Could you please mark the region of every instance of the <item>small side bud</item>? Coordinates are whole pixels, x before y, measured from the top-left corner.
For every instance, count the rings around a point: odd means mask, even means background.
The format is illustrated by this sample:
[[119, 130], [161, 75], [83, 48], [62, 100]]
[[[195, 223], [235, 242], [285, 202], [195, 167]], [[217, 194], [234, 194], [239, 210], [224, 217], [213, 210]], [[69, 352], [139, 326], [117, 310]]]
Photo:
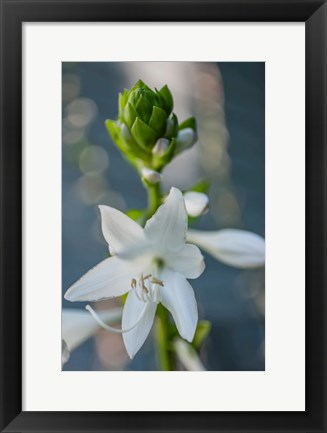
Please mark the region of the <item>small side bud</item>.
[[195, 131], [191, 128], [186, 128], [179, 131], [176, 139], [177, 145], [177, 146], [182, 148], [183, 150], [188, 148], [192, 146], [197, 140], [197, 135]]
[[161, 139], [158, 139], [155, 145], [152, 150], [152, 154], [159, 157], [164, 155], [166, 153], [169, 146], [170, 142], [168, 139], [164, 138], [159, 138]]
[[155, 184], [161, 181], [162, 177], [160, 173], [151, 169], [144, 167], [143, 169], [142, 167], [141, 173], [144, 179], [148, 181], [149, 183], [154, 184]]
[[190, 217], [198, 217], [202, 215], [208, 211], [209, 207], [209, 199], [207, 195], [201, 192], [189, 191], [184, 194], [184, 197], [186, 209], [187, 212]]

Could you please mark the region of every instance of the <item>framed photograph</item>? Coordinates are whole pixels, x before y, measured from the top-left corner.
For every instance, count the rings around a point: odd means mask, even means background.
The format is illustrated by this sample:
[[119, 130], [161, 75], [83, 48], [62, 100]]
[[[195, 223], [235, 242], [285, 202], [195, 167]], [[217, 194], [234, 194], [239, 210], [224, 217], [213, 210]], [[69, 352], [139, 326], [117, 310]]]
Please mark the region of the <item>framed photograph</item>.
[[229, 432], [326, 432], [326, 342], [325, 245], [326, 82], [326, 2], [306, 0], [170, 2], [120, 1], [1, 1], [1, 327], [1, 432], [65, 431], [152, 432]]

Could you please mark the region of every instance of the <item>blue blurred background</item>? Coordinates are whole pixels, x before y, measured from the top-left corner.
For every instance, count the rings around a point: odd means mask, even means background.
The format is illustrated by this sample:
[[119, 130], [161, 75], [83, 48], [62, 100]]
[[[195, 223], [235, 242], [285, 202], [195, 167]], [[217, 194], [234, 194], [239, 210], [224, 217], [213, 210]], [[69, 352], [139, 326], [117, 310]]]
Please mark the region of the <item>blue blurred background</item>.
[[[264, 236], [265, 224], [265, 64], [260, 62], [192, 63], [180, 62], [68, 63], [62, 64], [62, 105], [63, 109], [62, 152], [62, 286], [63, 294], [74, 281], [106, 256], [107, 246], [101, 235], [97, 204], [106, 204], [124, 211], [130, 208], [143, 208], [146, 204], [146, 195], [137, 174], [125, 161], [108, 136], [104, 124], [105, 119], [117, 117], [117, 93], [132, 86], [139, 78], [154, 88], [168, 84], [174, 96], [176, 113], [180, 121], [191, 115], [196, 115], [199, 129], [199, 141], [193, 149], [185, 152], [169, 165], [164, 173], [164, 189], [173, 185], [184, 189], [204, 178], [210, 179], [211, 186], [209, 191], [211, 210], [197, 222], [196, 228], [215, 230], [223, 228], [242, 228]], [[203, 362], [208, 370], [265, 370], [264, 347], [265, 327], [264, 312], [264, 269], [243, 271], [226, 266], [205, 254], [206, 271], [199, 279], [191, 281], [198, 301], [200, 318], [212, 321], [212, 331], [201, 352]], [[150, 337], [132, 362], [128, 359], [120, 335], [99, 331], [95, 338], [89, 340], [73, 352], [63, 370], [156, 370], [155, 354]], [[68, 302], [63, 299], [63, 308], [84, 308], [85, 304]], [[118, 305], [116, 300], [102, 302], [104, 309]]]

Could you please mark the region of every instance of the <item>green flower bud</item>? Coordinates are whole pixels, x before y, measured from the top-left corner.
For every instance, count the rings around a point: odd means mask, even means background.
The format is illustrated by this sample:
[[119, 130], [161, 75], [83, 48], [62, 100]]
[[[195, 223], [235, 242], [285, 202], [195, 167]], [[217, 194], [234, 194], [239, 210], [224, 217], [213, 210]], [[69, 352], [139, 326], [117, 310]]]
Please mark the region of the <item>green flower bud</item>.
[[176, 154], [192, 145], [195, 140], [195, 122], [192, 117], [179, 125], [177, 117], [173, 112], [174, 103], [172, 95], [167, 85], [158, 90], [153, 90], [140, 80], [130, 90], [126, 89], [118, 96], [118, 119], [105, 121], [108, 131], [116, 145], [132, 165], [146, 178], [142, 172], [143, 167], [153, 170], [159, 174], [162, 169]]
[[[138, 124], [137, 131], [141, 124], [143, 129], [147, 130], [148, 139], [143, 143], [139, 136], [136, 141], [141, 141], [140, 145], [150, 147], [154, 145], [157, 139], [165, 133], [167, 118], [171, 114], [173, 107], [173, 98], [169, 89], [166, 85], [160, 90], [152, 90], [140, 80], [139, 80], [133, 88], [129, 91], [124, 91], [119, 98], [119, 104], [120, 120], [128, 126], [133, 133], [133, 128], [136, 121]], [[149, 139], [150, 135], [152, 139]]]

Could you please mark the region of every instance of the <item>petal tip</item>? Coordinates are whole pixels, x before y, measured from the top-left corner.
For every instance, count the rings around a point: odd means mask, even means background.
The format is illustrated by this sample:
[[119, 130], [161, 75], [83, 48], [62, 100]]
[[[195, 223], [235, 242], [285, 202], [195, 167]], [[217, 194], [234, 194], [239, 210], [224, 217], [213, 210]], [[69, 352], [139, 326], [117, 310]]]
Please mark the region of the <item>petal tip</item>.
[[174, 187], [171, 187], [169, 195], [175, 195], [181, 197], [182, 197], [182, 192], [177, 188], [173, 186]]
[[192, 343], [194, 339], [196, 329], [197, 325], [196, 325], [194, 329], [191, 333], [189, 333], [186, 335], [182, 336], [184, 339], [190, 343]]
[[105, 205], [98, 205], [98, 207], [100, 211], [101, 214], [105, 212], [109, 212], [113, 209], [109, 206]]
[[201, 262], [199, 276], [201, 276], [204, 271], [206, 266], [205, 263], [204, 256], [202, 256], [202, 260]]
[[68, 289], [64, 295], [64, 298], [65, 300], [73, 302], [74, 300], [74, 298], [71, 293], [70, 289]]

